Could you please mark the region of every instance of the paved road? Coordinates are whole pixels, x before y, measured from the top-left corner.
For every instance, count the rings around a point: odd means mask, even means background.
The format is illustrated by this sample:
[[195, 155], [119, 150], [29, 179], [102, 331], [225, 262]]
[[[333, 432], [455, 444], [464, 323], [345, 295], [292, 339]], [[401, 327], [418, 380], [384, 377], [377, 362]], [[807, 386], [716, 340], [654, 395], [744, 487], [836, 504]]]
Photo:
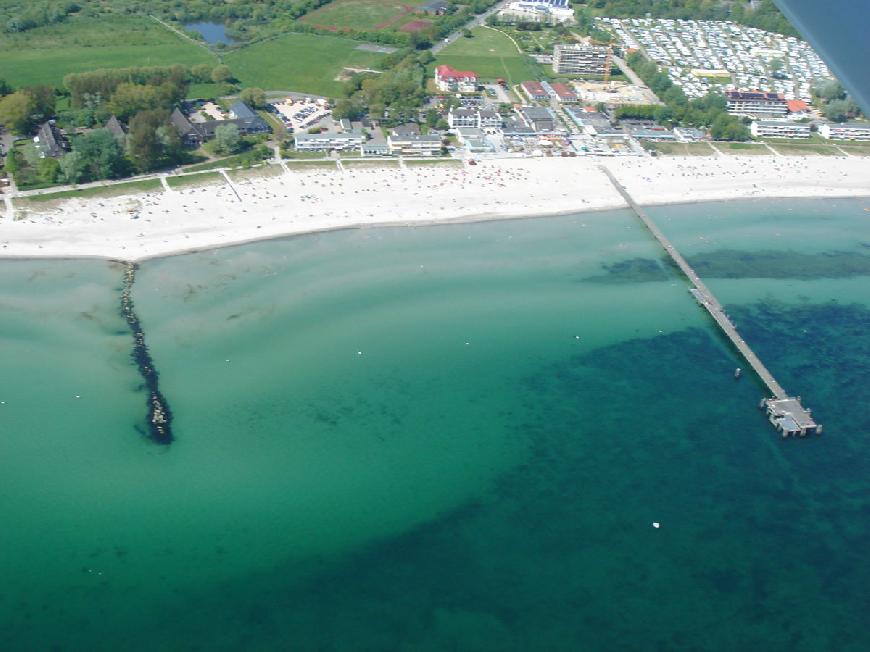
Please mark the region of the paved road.
[[435, 56], [443, 49], [462, 36], [463, 29], [472, 29], [484, 25], [487, 17], [495, 13], [508, 4], [509, 0], [503, 0], [461, 27], [444, 39], [433, 45], [431, 51]]

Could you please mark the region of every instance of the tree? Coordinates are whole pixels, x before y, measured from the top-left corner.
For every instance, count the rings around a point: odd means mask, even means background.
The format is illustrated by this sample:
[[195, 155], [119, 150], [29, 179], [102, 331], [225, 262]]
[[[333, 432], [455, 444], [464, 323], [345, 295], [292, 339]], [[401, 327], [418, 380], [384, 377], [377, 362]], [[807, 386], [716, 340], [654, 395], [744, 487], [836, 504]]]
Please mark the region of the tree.
[[40, 181], [47, 184], [53, 183], [57, 180], [60, 170], [60, 165], [57, 159], [49, 157], [41, 159], [37, 167], [37, 174]]
[[464, 38], [469, 38], [469, 39], [473, 37], [471, 30], [470, 30], [466, 28], [462, 30], [462, 34]]
[[64, 155], [59, 162], [59, 168], [61, 176], [69, 183], [77, 183], [85, 176], [85, 167], [81, 155], [77, 152], [73, 151]]
[[123, 151], [119, 143], [112, 133], [106, 129], [98, 129], [79, 137], [73, 141], [73, 151], [77, 153], [86, 178], [90, 180], [99, 180], [121, 176], [125, 173], [126, 163]]
[[824, 115], [829, 119], [835, 122], [844, 122], [857, 113], [858, 108], [852, 99], [836, 99], [830, 101], [824, 106], [823, 111]]
[[241, 101], [254, 108], [262, 108], [266, 106], [266, 93], [260, 88], [253, 87], [249, 88], [243, 89], [239, 95]]
[[241, 136], [238, 127], [233, 124], [218, 126], [215, 130], [214, 148], [217, 153], [231, 154], [237, 152], [241, 143]]
[[332, 112], [334, 118], [339, 120], [343, 119], [356, 120], [362, 116], [363, 112], [361, 107], [353, 101], [349, 99], [340, 99], [336, 104]]
[[118, 85], [113, 94], [109, 106], [111, 111], [121, 120], [126, 120], [134, 114], [144, 110], [155, 109], [164, 105], [165, 98], [158, 87], [149, 85], [129, 83], [123, 83]]
[[0, 98], [0, 123], [6, 124], [6, 128], [15, 133], [23, 135], [29, 134], [33, 125], [32, 117], [34, 112], [35, 105], [32, 97], [22, 91], [18, 91]]
[[212, 80], [213, 66], [204, 63], [195, 65], [191, 69], [191, 74], [194, 79], [199, 82], [206, 83]]
[[215, 83], [224, 83], [229, 82], [232, 78], [232, 74], [230, 68], [224, 64], [220, 64], [213, 69], [211, 73], [211, 80]]
[[175, 130], [169, 122], [169, 112], [163, 109], [141, 111], [133, 116], [129, 122], [128, 145], [128, 152], [131, 159], [139, 170], [148, 171], [176, 161], [178, 156], [177, 139], [172, 139], [171, 135]]
[[6, 95], [12, 93], [14, 89], [4, 79], [0, 79], [0, 96]]

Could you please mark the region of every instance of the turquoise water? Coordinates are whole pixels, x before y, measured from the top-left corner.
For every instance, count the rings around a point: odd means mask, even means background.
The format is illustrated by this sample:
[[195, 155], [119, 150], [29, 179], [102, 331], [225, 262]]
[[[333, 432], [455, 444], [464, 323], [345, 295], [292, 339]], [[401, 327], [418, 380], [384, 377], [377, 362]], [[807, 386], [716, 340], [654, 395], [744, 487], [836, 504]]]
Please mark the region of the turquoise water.
[[[819, 439], [781, 441], [754, 408], [763, 391], [754, 379], [731, 377], [738, 362], [635, 219], [625, 212], [437, 227], [355, 230], [262, 243], [146, 262], [134, 288], [136, 307], [173, 413], [176, 442], [158, 447], [143, 438], [144, 394], [130, 355], [131, 338], [118, 312], [121, 269], [101, 261], [3, 261], [0, 265], [0, 478], [0, 578], [0, 647], [12, 650], [237, 650], [560, 650], [667, 649], [864, 650], [870, 642], [862, 623], [870, 593], [867, 433], [870, 428], [870, 304], [864, 258], [870, 257], [869, 202], [749, 202], [653, 208], [652, 212], [670, 238], [710, 272], [709, 284], [784, 387], [803, 396], [827, 430]], [[767, 266], [757, 252], [778, 252]]]

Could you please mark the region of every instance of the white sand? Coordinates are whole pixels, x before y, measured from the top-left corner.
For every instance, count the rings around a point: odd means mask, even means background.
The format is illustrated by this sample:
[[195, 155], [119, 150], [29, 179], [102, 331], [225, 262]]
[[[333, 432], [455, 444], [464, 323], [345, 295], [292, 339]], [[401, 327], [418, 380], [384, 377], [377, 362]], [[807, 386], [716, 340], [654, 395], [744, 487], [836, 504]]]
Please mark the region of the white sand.
[[226, 184], [126, 197], [66, 201], [57, 206], [42, 206], [22, 220], [0, 219], [0, 257], [50, 256], [55, 257], [97, 256], [132, 260], [271, 237], [347, 227], [392, 224], [413, 224], [540, 215], [620, 207], [625, 205], [597, 166], [604, 162], [640, 203], [667, 203], [753, 197], [870, 196], [870, 158], [818, 157], [714, 157], [646, 159], [498, 159], [462, 168], [445, 167], [329, 170], [309, 169], [233, 183], [242, 200]]

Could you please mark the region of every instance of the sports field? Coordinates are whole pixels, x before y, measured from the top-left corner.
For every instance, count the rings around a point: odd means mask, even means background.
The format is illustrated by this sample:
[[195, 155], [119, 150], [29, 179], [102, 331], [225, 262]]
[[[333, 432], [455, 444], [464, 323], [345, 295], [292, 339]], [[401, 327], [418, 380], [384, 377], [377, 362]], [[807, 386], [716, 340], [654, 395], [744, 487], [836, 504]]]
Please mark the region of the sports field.
[[245, 47], [227, 54], [224, 59], [243, 86], [254, 86], [269, 90], [290, 90], [334, 97], [341, 91], [342, 83], [335, 80], [344, 67], [377, 69], [378, 62], [382, 60], [383, 54], [358, 49], [361, 42], [337, 37], [307, 34], [289, 34], [284, 36]]
[[336, 31], [343, 29], [373, 30], [397, 28], [416, 19], [415, 8], [423, 4], [425, 0], [335, 0], [328, 4], [304, 16], [301, 22]]
[[447, 64], [457, 69], [474, 71], [485, 80], [493, 80], [497, 78], [505, 78], [509, 83], [514, 84], [530, 79], [534, 80], [542, 78], [543, 72], [540, 65], [526, 55], [519, 52], [514, 44], [506, 35], [492, 29], [481, 27], [472, 30], [473, 38], [459, 38], [439, 53], [436, 58], [436, 64]]
[[129, 17], [91, 18], [74, 17], [61, 24], [33, 29], [19, 34], [0, 34], [0, 76], [14, 86], [41, 84], [60, 86], [65, 75], [72, 72], [81, 72], [104, 68], [178, 64], [217, 63], [216, 57], [203, 48], [183, 39], [147, 18]]

